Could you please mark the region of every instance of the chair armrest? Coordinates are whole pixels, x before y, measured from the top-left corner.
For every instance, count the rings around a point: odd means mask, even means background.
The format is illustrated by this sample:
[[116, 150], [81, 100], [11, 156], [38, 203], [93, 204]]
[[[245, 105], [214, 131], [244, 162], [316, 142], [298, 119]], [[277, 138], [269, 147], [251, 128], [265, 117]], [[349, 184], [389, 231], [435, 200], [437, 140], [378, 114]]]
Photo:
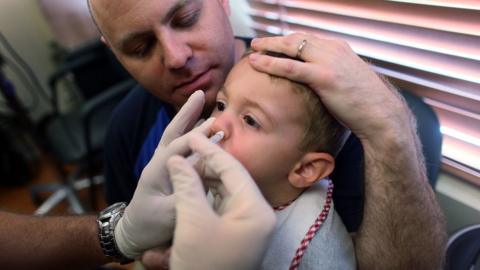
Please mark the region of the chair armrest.
[[122, 97], [131, 89], [135, 86], [136, 82], [134, 79], [127, 79], [105, 90], [93, 98], [85, 102], [81, 109], [81, 115], [84, 120], [88, 120], [95, 111], [104, 105], [110, 103], [118, 98]]

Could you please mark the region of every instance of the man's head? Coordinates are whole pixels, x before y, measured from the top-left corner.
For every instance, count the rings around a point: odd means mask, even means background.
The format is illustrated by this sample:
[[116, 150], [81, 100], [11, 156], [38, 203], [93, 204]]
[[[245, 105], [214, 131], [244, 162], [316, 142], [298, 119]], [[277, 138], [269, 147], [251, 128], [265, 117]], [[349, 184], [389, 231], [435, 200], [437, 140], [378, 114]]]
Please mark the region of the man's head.
[[226, 75], [234, 63], [235, 54], [233, 33], [228, 18], [230, 13], [228, 0], [120, 0], [116, 1], [106, 0], [88, 0], [92, 16], [102, 34], [102, 38], [124, 66], [140, 84], [162, 100], [173, 105], [178, 109], [194, 91], [200, 89], [205, 91], [208, 105], [213, 106], [217, 91], [223, 83]]
[[268, 201], [273, 205], [281, 204], [293, 199], [300, 194], [303, 189], [313, 184], [316, 180], [328, 176], [334, 168], [334, 155], [341, 146], [346, 135], [346, 131], [326, 110], [315, 93], [304, 85], [281, 78], [258, 72], [251, 67], [248, 60], [244, 58], [233, 68], [227, 77], [223, 88], [218, 93], [216, 110], [211, 114], [217, 118], [213, 126], [213, 131], [223, 130], [226, 134], [221, 143], [222, 147], [238, 159], [252, 175]]

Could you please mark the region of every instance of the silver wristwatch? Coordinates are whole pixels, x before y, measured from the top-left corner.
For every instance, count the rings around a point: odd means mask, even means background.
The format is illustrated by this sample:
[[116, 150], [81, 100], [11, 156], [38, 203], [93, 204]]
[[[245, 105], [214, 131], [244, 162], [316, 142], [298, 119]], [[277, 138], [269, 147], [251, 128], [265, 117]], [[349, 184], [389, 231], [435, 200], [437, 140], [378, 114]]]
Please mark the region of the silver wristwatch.
[[99, 228], [99, 237], [100, 245], [103, 251], [106, 256], [121, 264], [131, 263], [134, 260], [128, 258], [121, 253], [116, 243], [115, 238], [114, 230], [117, 223], [123, 215], [124, 212], [127, 205], [123, 202], [118, 202], [103, 210], [99, 213], [97, 221]]

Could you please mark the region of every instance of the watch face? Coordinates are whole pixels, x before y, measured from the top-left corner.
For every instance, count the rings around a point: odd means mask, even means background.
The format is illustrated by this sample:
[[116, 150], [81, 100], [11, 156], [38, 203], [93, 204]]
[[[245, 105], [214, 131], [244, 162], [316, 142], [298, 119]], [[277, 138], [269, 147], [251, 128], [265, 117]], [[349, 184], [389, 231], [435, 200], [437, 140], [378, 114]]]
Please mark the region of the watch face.
[[133, 262], [133, 260], [126, 257], [122, 254], [116, 245], [115, 240], [115, 227], [120, 218], [122, 217], [123, 211], [126, 208], [127, 204], [123, 202], [119, 202], [112, 205], [101, 211], [97, 220], [99, 228], [99, 237], [100, 245], [105, 255], [113, 260], [122, 264]]
[[100, 212], [100, 216], [109, 215], [110, 215], [114, 212], [116, 212], [115, 210], [121, 209], [126, 207], [126, 204], [123, 202], [118, 202], [112, 205], [111, 205], [105, 209]]

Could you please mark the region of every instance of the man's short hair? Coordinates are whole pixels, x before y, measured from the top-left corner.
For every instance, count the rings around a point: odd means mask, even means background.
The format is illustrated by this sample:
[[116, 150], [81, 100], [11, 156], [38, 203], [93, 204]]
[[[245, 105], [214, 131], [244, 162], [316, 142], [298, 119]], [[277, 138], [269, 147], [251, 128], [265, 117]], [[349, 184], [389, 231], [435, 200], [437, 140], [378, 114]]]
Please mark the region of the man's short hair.
[[[323, 104], [319, 96], [308, 86], [302, 83], [290, 80], [286, 78], [268, 74], [272, 79], [279, 80], [284, 80], [289, 83], [294, 93], [300, 95], [305, 106], [303, 106], [304, 120], [304, 132], [298, 148], [302, 151], [306, 151], [325, 152], [331, 154], [334, 158], [339, 153], [350, 134], [350, 131], [341, 124], [334, 118]], [[264, 52], [264, 54], [275, 57], [291, 59], [303, 62], [303, 60], [294, 58], [287, 55], [275, 52]], [[252, 53], [252, 51], [248, 51], [245, 55]]]

